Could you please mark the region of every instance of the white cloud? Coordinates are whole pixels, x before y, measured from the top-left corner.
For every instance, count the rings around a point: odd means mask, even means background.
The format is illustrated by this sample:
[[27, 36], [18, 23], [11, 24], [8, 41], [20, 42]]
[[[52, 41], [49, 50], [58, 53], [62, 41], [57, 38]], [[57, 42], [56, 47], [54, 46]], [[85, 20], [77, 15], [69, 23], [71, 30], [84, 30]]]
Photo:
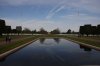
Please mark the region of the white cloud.
[[[100, 20], [99, 17], [93, 16], [88, 16], [90, 15], [80, 13], [79, 16], [77, 14], [67, 15], [62, 16], [60, 20], [58, 18], [58, 21], [54, 22], [56, 21], [49, 20], [51, 21], [45, 20], [34, 20], [36, 19], [24, 21], [22, 20], [6, 19], [5, 18], [7, 25], [11, 25], [14, 29], [16, 27], [14, 26], [20, 25], [24, 27], [27, 27], [31, 29], [38, 29], [38, 30], [42, 27], [49, 31], [54, 29], [57, 28], [61, 28], [62, 31], [65, 31], [70, 28], [73, 30], [79, 31], [78, 30], [78, 26], [86, 24], [91, 24], [95, 25], [100, 24]], [[100, 14], [100, 4], [99, 6], [100, 0], [0, 0], [0, 5], [9, 5], [13, 6], [17, 5], [15, 6], [28, 5], [46, 5], [50, 6], [50, 5], [52, 6], [53, 4], [53, 7], [49, 12], [46, 17], [46, 19], [50, 19], [51, 18], [56, 14], [62, 10], [64, 9], [73, 8], [77, 10], [77, 9], [81, 10], [80, 9], [88, 11], [89, 13], [93, 13]]]
[[[68, 8], [69, 9], [74, 8], [76, 12], [77, 11], [80, 10], [78, 11], [83, 10], [87, 12], [92, 14], [92, 13], [96, 14], [100, 14], [100, 3], [99, 5], [100, 1], [100, 0], [67, 0], [65, 1], [60, 2], [62, 3], [58, 3], [58, 5], [55, 5], [54, 8], [52, 8], [46, 17], [48, 19], [52, 18], [52, 17], [60, 11], [64, 9], [66, 9], [66, 12]], [[80, 11], [80, 13], [81, 13], [81, 12]]]
[[100, 4], [100, 0], [80, 0], [79, 2], [75, 2], [77, 3], [71, 2], [74, 3], [70, 6], [74, 7], [73, 6], [80, 8], [78, 9], [82, 9], [92, 13], [99, 13], [100, 15], [100, 6], [99, 8]]
[[[37, 29], [38, 30], [43, 27], [45, 29], [48, 31], [52, 31], [53, 29], [60, 28], [61, 31], [65, 31], [68, 30], [64, 27], [66, 27], [66, 25], [60, 22], [57, 23], [53, 21], [43, 20], [34, 20], [36, 19], [24, 21], [20, 20], [16, 20], [10, 19], [5, 18], [4, 20], [6, 21], [6, 25], [9, 25], [13, 28], [11, 29], [15, 29], [17, 25], [18, 26], [22, 26], [24, 28], [22, 29], [27, 28], [28, 28], [32, 30]], [[62, 25], [64, 26], [61, 26]]]
[[59, 21], [59, 19], [55, 21], [51, 20], [35, 20], [37, 19], [29, 20], [25, 21], [21, 20], [5, 19], [6, 20], [6, 24], [9, 25], [13, 26], [12, 27], [12, 28], [16, 28], [14, 27], [21, 25], [24, 29], [26, 27], [31, 29], [32, 30], [37, 29], [38, 30], [42, 27], [48, 31], [50, 31], [57, 28], [61, 28], [59, 29], [63, 32], [64, 31], [68, 31], [66, 30], [71, 29], [77, 31], [79, 30], [79, 26], [86, 24], [90, 24], [95, 25], [100, 24], [100, 20], [99, 17], [94, 16], [90, 16], [86, 14], [80, 14], [79, 16], [76, 14], [71, 14], [73, 15], [69, 15], [63, 16], [61, 17]]
[[72, 25], [77, 25], [78, 26], [86, 24], [90, 24], [95, 25], [100, 24], [100, 20], [99, 17], [94, 16], [90, 16], [86, 14], [82, 14], [76, 15], [78, 14], [71, 14], [73, 15], [68, 15], [60, 17], [63, 19], [60, 19], [70, 23], [70, 26], [72, 22]]
[[63, 1], [61, 0], [1, 0], [0, 2], [4, 4], [5, 5], [29, 5], [40, 4], [44, 5], [43, 4], [45, 5], [46, 3], [47, 5], [50, 4], [48, 5], [53, 4], [58, 4], [56, 3]]
[[[61, 8], [62, 6], [61, 4], [66, 5], [66, 7], [69, 7], [69, 8], [79, 8], [79, 9], [83, 9], [89, 11], [89, 12], [99, 13], [100, 14], [100, 0], [0, 0], [0, 5], [12, 5], [12, 6], [15, 6], [16, 5], [16, 6], [20, 6], [20, 5], [49, 5], [50, 6], [51, 5], [51, 6], [54, 6], [54, 8], [51, 11], [53, 10], [54, 11], [58, 7], [58, 8]], [[60, 2], [60, 5], [59, 5]], [[58, 4], [58, 5], [57, 4]], [[56, 6], [57, 5], [57, 6]], [[52, 16], [52, 15], [51, 15]]]
[[[43, 27], [45, 29], [48, 31], [51, 31], [57, 28], [58, 28], [62, 31], [66, 31], [66, 25], [60, 22], [57, 23], [53, 21], [43, 20], [33, 20], [29, 21], [23, 22], [22, 26], [25, 27], [27, 27], [33, 30], [36, 29], [38, 30]], [[62, 25], [64, 26], [61, 26]]]

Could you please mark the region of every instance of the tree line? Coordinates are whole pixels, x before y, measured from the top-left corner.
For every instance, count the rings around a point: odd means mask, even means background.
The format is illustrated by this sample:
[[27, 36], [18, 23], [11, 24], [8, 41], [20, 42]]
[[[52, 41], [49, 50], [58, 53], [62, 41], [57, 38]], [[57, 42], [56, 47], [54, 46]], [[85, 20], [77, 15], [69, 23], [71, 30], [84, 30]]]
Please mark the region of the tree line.
[[22, 31], [22, 26], [16, 26], [16, 28], [14, 29], [10, 28], [12, 27], [7, 25], [6, 24], [5, 20], [0, 19], [0, 36], [2, 36], [2, 34], [8, 34], [6, 35], [13, 34], [19, 34], [17, 35], [26, 33], [29, 34], [67, 34], [76, 33], [73, 31], [70, 30], [72, 29], [68, 29], [68, 31], [64, 32], [62, 32], [58, 29], [60, 28], [55, 29], [50, 32], [46, 31], [44, 28], [40, 28], [40, 30], [38, 32], [36, 29], [31, 31], [29, 28], [24, 28]]
[[80, 26], [79, 31], [80, 32], [75, 32], [70, 29], [69, 28], [66, 32], [62, 32], [58, 29], [60, 28], [55, 29], [50, 32], [46, 31], [44, 28], [40, 28], [40, 29], [38, 32], [35, 28], [35, 30], [31, 30], [28, 28], [24, 28], [22, 31], [22, 26], [16, 26], [16, 28], [14, 29], [11, 28], [11, 26], [6, 25], [5, 20], [0, 19], [0, 36], [2, 36], [2, 34], [8, 34], [6, 35], [13, 34], [19, 34], [17, 35], [21, 34], [25, 34], [23, 33], [30, 34], [79, 34], [81, 36], [88, 35], [86, 36], [93, 35], [100, 35], [100, 24], [96, 26], [92, 26], [91, 24], [87, 24], [83, 26]]
[[83, 26], [80, 26], [79, 33], [79, 35], [84, 36], [85, 35], [89, 36], [90, 35], [100, 35], [100, 24], [96, 26], [92, 26], [91, 24], [87, 24]]

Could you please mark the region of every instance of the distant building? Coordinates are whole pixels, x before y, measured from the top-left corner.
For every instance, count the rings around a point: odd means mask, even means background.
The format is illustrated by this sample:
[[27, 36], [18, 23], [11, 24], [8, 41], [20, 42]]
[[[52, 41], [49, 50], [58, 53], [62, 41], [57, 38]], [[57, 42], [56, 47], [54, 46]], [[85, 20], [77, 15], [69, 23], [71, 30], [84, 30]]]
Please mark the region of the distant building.
[[97, 34], [100, 35], [100, 24], [98, 25], [97, 26]]
[[0, 27], [4, 27], [6, 24], [5, 25], [5, 20], [0, 19]]
[[6, 27], [5, 20], [0, 19], [0, 36], [2, 36], [2, 35], [5, 31], [5, 25]]

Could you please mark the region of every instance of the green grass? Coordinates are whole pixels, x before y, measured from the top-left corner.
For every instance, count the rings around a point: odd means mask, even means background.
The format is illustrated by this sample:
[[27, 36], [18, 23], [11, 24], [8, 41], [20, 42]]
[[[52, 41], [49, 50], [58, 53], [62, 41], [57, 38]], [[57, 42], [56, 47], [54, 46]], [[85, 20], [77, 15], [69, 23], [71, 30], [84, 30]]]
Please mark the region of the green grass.
[[[13, 39], [23, 38], [31, 36], [29, 35], [18, 35], [20, 36], [16, 35], [11, 35], [9, 36]], [[5, 41], [6, 37], [7, 36], [0, 36], [0, 42]]]
[[0, 36], [0, 42], [5, 40], [5, 36]]
[[92, 37], [94, 38], [88, 37], [83, 37], [71, 36], [66, 36], [67, 39], [69, 39], [77, 41], [91, 45], [98, 47], [100, 47], [100, 42], [97, 37]]
[[0, 54], [4, 53], [5, 52], [15, 48], [21, 45], [33, 40], [37, 38], [38, 37], [33, 36], [35, 37], [26, 38], [26, 39], [19, 40], [15, 42], [12, 42], [12, 43], [0, 46]]

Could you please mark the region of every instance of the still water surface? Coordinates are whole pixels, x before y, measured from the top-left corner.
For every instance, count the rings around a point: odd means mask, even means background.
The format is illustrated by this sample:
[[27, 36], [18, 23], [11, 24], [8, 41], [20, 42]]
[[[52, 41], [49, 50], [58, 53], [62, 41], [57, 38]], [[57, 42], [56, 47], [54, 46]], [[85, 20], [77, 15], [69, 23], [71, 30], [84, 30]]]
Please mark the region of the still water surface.
[[100, 65], [100, 51], [97, 51], [93, 49], [87, 47], [81, 46], [78, 44], [68, 41], [64, 39], [55, 38], [51, 39], [48, 39], [42, 38], [38, 40], [29, 45], [14, 53], [10, 55], [4, 59], [0, 61], [0, 66], [74, 66], [89, 65]]

